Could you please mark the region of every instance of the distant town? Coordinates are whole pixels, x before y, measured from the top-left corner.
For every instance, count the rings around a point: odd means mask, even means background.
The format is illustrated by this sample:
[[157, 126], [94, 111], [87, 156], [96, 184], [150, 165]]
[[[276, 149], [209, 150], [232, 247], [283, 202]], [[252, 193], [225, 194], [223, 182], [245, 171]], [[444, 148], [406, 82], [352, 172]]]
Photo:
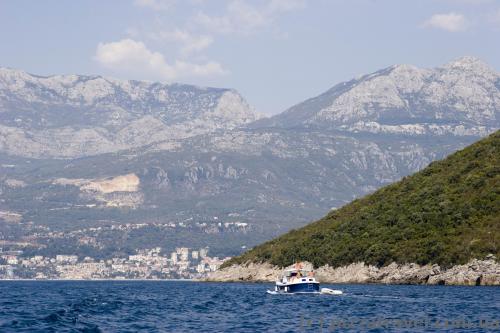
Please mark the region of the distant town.
[[115, 258], [96, 260], [90, 256], [82, 259], [75, 255], [60, 254], [53, 257], [47, 257], [39, 255], [28, 257], [23, 257], [23, 251], [0, 251], [0, 279], [63, 279], [72, 280], [95, 279], [185, 279], [202, 278], [209, 272], [217, 270], [223, 262], [229, 259], [228, 257], [222, 259], [208, 256], [208, 248], [192, 249], [185, 247], [180, 247], [169, 253], [163, 253], [161, 247], [138, 250], [136, 254], [130, 255], [126, 258]]

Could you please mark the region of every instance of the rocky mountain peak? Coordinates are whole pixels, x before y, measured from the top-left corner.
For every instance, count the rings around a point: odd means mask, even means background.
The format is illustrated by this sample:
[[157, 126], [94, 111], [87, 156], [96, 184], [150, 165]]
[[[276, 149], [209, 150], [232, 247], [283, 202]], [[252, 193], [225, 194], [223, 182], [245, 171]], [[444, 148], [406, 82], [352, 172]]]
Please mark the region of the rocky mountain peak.
[[461, 135], [484, 135], [500, 127], [500, 75], [479, 59], [471, 57], [463, 57], [443, 66], [432, 69], [423, 69], [410, 65], [395, 65], [336, 86], [322, 94], [297, 105], [263, 123], [281, 127], [310, 127], [327, 128], [351, 132], [386, 133], [412, 135], [444, 134]]
[[154, 144], [160, 144], [168, 149], [175, 147], [174, 141], [219, 130], [229, 130], [252, 122], [259, 117], [238, 92], [230, 89], [214, 88], [174, 83], [166, 84], [145, 81], [119, 80], [100, 76], [72, 75], [37, 76], [22, 71], [5, 68], [0, 68], [0, 132], [3, 136], [0, 140], [0, 150], [37, 158], [40, 153], [55, 157], [71, 158], [111, 152]]
[[495, 70], [489, 66], [489, 65], [478, 58], [473, 56], [463, 56], [452, 61], [444, 65], [443, 68], [450, 69], [462, 70], [478, 72], [486, 72], [488, 71], [495, 72]]

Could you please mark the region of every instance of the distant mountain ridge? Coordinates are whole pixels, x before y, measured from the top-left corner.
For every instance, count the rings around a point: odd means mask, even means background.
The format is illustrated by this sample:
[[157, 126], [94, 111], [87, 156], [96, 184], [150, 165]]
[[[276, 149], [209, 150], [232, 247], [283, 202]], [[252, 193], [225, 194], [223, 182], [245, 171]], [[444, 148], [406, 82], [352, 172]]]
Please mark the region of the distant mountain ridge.
[[409, 135], [466, 135], [483, 136], [497, 128], [500, 120], [498, 114], [500, 107], [500, 75], [493, 69], [475, 57], [464, 57], [434, 69], [422, 69], [408, 65], [396, 65], [348, 82], [340, 83], [324, 93], [297, 105], [271, 118], [260, 121], [259, 125], [271, 127], [313, 127], [339, 129], [349, 132], [383, 133]]
[[[78, 230], [94, 240], [85, 250], [99, 254], [116, 251], [133, 251], [140, 244], [164, 246], [167, 238], [172, 246], [204, 246], [210, 243], [212, 254], [231, 255], [240, 253], [242, 246], [251, 246], [321, 217], [327, 212], [413, 173], [500, 128], [499, 74], [475, 58], [466, 57], [434, 69], [418, 69], [408, 65], [390, 67], [336, 86], [271, 118], [259, 119], [241, 96], [233, 90], [129, 81], [117, 81], [98, 77], [74, 76], [37, 77], [19, 71], [1, 70], [0, 81], [0, 239], [13, 239], [42, 246], [48, 242], [51, 232], [64, 232], [63, 238], [50, 239], [51, 248], [65, 247], [76, 253], [81, 250], [72, 230]], [[149, 225], [132, 233], [115, 228], [113, 237], [92, 230], [99, 227], [126, 224]], [[103, 192], [93, 185], [133, 179], [125, 191]], [[188, 232], [149, 226], [153, 224], [192, 227], [199, 231]], [[247, 223], [244, 230], [226, 229], [224, 224]], [[18, 224], [3, 223], [14, 215]]]
[[28, 157], [45, 157], [72, 158], [119, 151], [157, 143], [172, 147], [177, 146], [174, 141], [223, 129], [231, 129], [256, 120], [257, 116], [244, 99], [236, 91], [228, 89], [198, 87], [189, 85], [152, 83], [139, 81], [126, 81], [94, 76], [71, 75], [43, 77], [32, 75], [22, 71], [0, 68], [0, 150], [13, 154]]

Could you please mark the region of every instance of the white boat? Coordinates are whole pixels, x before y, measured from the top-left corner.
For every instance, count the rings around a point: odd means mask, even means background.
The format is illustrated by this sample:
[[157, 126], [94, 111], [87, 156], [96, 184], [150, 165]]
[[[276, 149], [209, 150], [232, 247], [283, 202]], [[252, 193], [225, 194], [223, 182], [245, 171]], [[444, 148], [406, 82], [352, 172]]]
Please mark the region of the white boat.
[[320, 284], [316, 279], [314, 275], [314, 271], [303, 269], [303, 264], [297, 263], [294, 268], [285, 270], [276, 282], [274, 291], [267, 290], [269, 294], [291, 294], [308, 293], [317, 294], [322, 293], [324, 294], [339, 295], [343, 292], [339, 290], [334, 290], [327, 288], [320, 288]]

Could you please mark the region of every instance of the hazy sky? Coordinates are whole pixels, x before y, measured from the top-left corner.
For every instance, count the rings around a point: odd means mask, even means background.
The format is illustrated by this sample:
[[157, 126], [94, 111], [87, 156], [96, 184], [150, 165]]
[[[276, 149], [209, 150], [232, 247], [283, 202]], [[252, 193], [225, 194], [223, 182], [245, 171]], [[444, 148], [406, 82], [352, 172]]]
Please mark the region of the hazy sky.
[[398, 63], [413, 64], [422, 67], [438, 66], [463, 55], [477, 56], [498, 70], [500, 66], [500, 0], [249, 0], [145, 0], [49, 1], [0, 0], [0, 66], [22, 69], [35, 74], [96, 74], [129, 79], [141, 79], [235, 88], [260, 112], [272, 114], [282, 111], [294, 104], [324, 91], [339, 82]]

